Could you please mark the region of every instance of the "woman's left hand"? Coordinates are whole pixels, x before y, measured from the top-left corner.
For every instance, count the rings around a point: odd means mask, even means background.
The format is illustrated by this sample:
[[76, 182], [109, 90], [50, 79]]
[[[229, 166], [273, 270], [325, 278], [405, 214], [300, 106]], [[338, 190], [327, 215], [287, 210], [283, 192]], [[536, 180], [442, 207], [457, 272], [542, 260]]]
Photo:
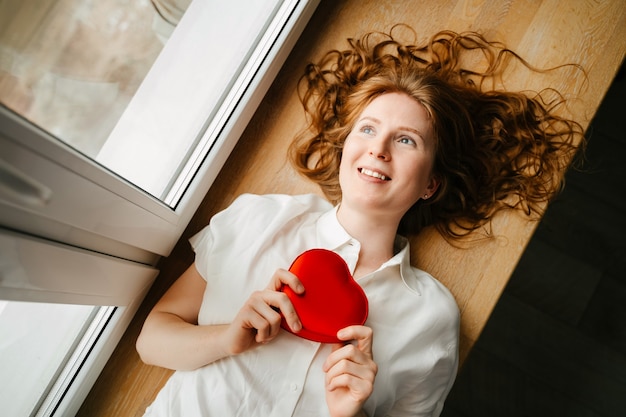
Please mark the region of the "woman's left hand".
[[338, 331], [338, 339], [351, 343], [334, 345], [332, 352], [327, 359], [323, 367], [326, 377], [325, 381], [326, 389], [326, 401], [332, 417], [353, 417], [361, 414], [362, 407], [373, 391], [374, 383], [378, 368], [373, 359], [372, 350], [373, 330], [365, 326], [350, 326]]

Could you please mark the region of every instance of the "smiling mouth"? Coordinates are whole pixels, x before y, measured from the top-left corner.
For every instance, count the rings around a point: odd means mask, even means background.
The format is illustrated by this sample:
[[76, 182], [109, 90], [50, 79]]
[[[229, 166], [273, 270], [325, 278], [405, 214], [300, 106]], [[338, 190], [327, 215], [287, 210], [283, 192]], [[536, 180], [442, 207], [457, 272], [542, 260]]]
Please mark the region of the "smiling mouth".
[[392, 179], [385, 175], [376, 171], [373, 171], [369, 169], [363, 168], [358, 168], [359, 172], [370, 177], [386, 181], [390, 181]]

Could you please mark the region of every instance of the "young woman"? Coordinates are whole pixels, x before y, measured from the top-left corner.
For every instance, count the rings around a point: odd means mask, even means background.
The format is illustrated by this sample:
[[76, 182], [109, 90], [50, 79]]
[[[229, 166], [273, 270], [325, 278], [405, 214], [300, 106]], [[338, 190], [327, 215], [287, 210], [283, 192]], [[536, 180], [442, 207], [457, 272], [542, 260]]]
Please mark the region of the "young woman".
[[[513, 53], [475, 34], [461, 35], [442, 31], [423, 47], [401, 44], [389, 35], [371, 34], [351, 43], [347, 51], [331, 51], [319, 65], [309, 65], [303, 78], [303, 102], [312, 122], [309, 131], [295, 142], [291, 154], [296, 169], [322, 186], [328, 200], [311, 195], [244, 195], [211, 219], [210, 225], [191, 240], [197, 260], [153, 307], [136, 345], [144, 362], [177, 370], [145, 414], [149, 416], [438, 416], [456, 375], [459, 313], [451, 294], [429, 274], [410, 266], [408, 236], [431, 224], [449, 238], [461, 237], [488, 221], [499, 209], [518, 207], [535, 214], [560, 186], [559, 176], [575, 150], [581, 131], [578, 123], [557, 117], [539, 96], [483, 90], [482, 81], [499, 73], [508, 57], [526, 64]], [[297, 336], [302, 324], [282, 285], [300, 294], [306, 291], [298, 277], [286, 270], [299, 254], [311, 248], [325, 248], [340, 254], [370, 302], [366, 324], [346, 327], [337, 333], [340, 344], [317, 343]], [[463, 67], [462, 53], [478, 50], [487, 58], [487, 70], [481, 73]], [[280, 329], [282, 316], [294, 334]]]

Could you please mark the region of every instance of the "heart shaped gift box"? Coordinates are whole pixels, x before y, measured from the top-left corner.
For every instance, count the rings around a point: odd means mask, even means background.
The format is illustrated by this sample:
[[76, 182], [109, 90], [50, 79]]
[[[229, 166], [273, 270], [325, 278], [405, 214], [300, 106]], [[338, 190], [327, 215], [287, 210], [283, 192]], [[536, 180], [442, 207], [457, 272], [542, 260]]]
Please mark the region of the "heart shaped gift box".
[[[351, 325], [363, 325], [368, 317], [368, 300], [363, 290], [353, 278], [345, 261], [337, 253], [323, 249], [312, 249], [301, 254], [294, 261], [289, 270], [298, 277], [304, 286], [305, 292], [299, 295], [286, 286], [281, 289], [290, 299], [302, 323], [302, 330], [295, 335], [314, 341], [325, 343], [342, 343], [337, 337], [337, 332], [341, 329]], [[293, 333], [283, 318], [281, 325], [285, 330]]]

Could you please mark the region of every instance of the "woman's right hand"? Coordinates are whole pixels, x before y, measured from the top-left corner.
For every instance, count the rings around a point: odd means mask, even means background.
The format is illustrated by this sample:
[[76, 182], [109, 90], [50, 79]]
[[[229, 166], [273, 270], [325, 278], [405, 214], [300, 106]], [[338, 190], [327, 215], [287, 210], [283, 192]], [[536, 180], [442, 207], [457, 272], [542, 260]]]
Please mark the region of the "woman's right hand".
[[291, 329], [295, 331], [301, 329], [301, 323], [288, 297], [279, 291], [285, 284], [297, 293], [302, 293], [304, 289], [301, 283], [295, 275], [285, 270], [276, 270], [266, 289], [253, 293], [241, 308], [232, 323], [221, 325], [198, 325], [197, 321], [207, 282], [201, 277], [194, 264], [186, 270], [155, 305], [146, 320], [137, 341], [137, 350], [145, 363], [176, 370], [192, 370], [206, 365], [227, 356], [237, 354], [272, 340], [279, 333], [282, 313]]
[[268, 285], [264, 290], [254, 291], [239, 311], [235, 318], [226, 331], [223, 339], [225, 354], [230, 355], [238, 354], [262, 344], [268, 343], [277, 336], [281, 328], [281, 312], [291, 330], [297, 333], [303, 327], [291, 302], [285, 293], [280, 291], [284, 284], [288, 286], [296, 293], [301, 295], [304, 291], [304, 287], [297, 277], [289, 271], [282, 269], [277, 269]]

